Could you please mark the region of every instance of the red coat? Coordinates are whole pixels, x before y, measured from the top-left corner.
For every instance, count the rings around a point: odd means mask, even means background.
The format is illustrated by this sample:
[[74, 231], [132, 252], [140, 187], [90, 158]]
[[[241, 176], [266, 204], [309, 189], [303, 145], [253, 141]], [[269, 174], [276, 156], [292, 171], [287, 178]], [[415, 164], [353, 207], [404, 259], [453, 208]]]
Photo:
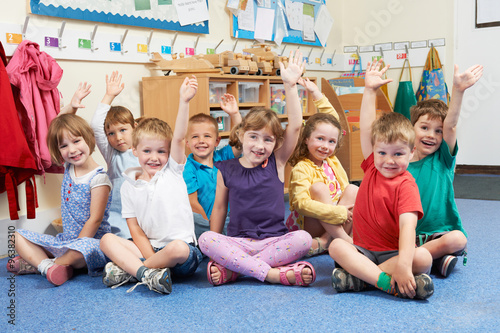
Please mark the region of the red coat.
[[0, 84], [0, 99], [1, 103], [0, 122], [0, 193], [7, 191], [10, 215], [11, 220], [19, 219], [18, 214], [19, 207], [17, 191], [17, 186], [26, 180], [27, 208], [29, 218], [35, 218], [36, 196], [36, 190], [31, 182], [32, 178], [34, 184], [34, 175], [37, 171], [35, 160], [30, 150], [25, 136], [20, 121], [13, 96], [11, 87], [5, 66], [7, 64], [3, 47], [0, 42]]
[[14, 92], [14, 98], [18, 93], [20, 103], [16, 103], [23, 128], [38, 169], [38, 174], [44, 174], [44, 172], [63, 172], [62, 167], [53, 166], [46, 141], [46, 137], [49, 124], [58, 114], [60, 110], [60, 96], [57, 88], [63, 73], [62, 69], [52, 57], [44, 52], [40, 52], [38, 44], [25, 39], [17, 48], [6, 68], [11, 84], [17, 88]]

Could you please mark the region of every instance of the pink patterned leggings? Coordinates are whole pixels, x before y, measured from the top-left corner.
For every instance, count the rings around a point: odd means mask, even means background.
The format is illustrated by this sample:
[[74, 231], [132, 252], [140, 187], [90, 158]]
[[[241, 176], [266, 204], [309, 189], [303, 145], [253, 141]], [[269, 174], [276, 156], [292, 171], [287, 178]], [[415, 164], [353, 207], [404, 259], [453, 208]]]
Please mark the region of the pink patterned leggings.
[[288, 264], [301, 258], [307, 253], [312, 243], [312, 238], [308, 232], [301, 230], [297, 230], [278, 237], [272, 237], [260, 240], [247, 238], [230, 237], [210, 231], [203, 233], [199, 239], [199, 245], [202, 252], [211, 259], [230, 270], [241, 274], [251, 276], [261, 281], [264, 281], [270, 269], [276, 267]]

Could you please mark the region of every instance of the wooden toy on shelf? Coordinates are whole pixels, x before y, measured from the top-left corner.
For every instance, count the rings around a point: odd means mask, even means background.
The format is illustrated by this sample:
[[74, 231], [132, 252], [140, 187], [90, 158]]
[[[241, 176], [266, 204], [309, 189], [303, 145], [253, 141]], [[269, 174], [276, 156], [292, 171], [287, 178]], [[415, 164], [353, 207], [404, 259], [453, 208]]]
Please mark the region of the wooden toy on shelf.
[[[359, 125], [359, 113], [361, 105], [362, 96], [362, 92], [342, 94], [337, 94], [329, 81], [322, 78], [321, 88], [323, 93], [328, 99], [339, 115], [340, 123], [345, 134], [342, 139], [341, 145], [336, 154], [345, 170], [350, 181], [361, 181], [364, 174], [360, 166], [363, 160], [363, 156], [361, 151]], [[392, 112], [391, 106], [381, 89], [377, 89], [376, 106], [378, 116], [387, 112]], [[364, 87], [364, 79], [358, 78], [335, 78], [334, 80], [339, 86], [346, 87], [350, 86], [359, 87]]]
[[261, 56], [260, 60], [269, 62], [272, 66], [272, 70], [271, 75], [280, 76], [280, 69], [279, 62], [283, 62], [286, 67], [288, 61], [288, 57], [280, 56], [275, 52], [271, 51], [270, 44], [260, 43], [256, 44], [249, 48], [243, 49], [243, 52], [250, 53], [254, 55], [254, 61], [258, 61], [256, 57]]
[[165, 75], [169, 75], [171, 71], [178, 73], [197, 73], [201, 72], [210, 73], [216, 73], [221, 71], [215, 68], [210, 62], [202, 58], [192, 57], [185, 58], [183, 53], [180, 53], [178, 59], [176, 54], [172, 54], [172, 60], [167, 60], [162, 57], [159, 53], [153, 51], [151, 61], [156, 63], [157, 67], [165, 73]]

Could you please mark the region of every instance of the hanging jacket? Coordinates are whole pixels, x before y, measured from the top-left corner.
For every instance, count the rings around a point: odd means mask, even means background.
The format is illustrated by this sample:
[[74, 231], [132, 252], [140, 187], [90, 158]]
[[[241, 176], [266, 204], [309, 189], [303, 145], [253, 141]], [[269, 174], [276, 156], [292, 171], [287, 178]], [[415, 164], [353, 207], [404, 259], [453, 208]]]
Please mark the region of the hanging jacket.
[[25, 137], [18, 114], [13, 96], [12, 89], [5, 67], [7, 63], [3, 47], [0, 41], [0, 103], [1, 107], [0, 118], [0, 156], [0, 193], [7, 192], [10, 216], [11, 220], [18, 219], [19, 203], [17, 189], [18, 185], [26, 181], [27, 218], [35, 218], [35, 208], [37, 207], [36, 194], [36, 189], [34, 186], [34, 175], [37, 171], [35, 160], [31, 152]]
[[47, 131], [51, 121], [56, 117], [60, 109], [60, 97], [57, 88], [62, 76], [63, 71], [54, 58], [44, 52], [40, 52], [38, 44], [25, 39], [17, 48], [6, 68], [11, 83], [14, 87], [14, 97], [19, 96], [19, 101], [16, 105], [27, 141], [34, 158], [40, 175], [46, 172], [63, 172], [63, 168], [52, 164], [46, 140]]

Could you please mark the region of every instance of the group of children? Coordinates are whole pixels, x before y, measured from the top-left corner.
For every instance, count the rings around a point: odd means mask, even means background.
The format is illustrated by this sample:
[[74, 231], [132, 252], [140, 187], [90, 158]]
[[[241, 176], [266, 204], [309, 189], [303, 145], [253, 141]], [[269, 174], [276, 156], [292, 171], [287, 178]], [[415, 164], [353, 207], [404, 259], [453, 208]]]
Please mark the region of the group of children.
[[[291, 53], [287, 67], [279, 64], [287, 99], [288, 125], [284, 130], [274, 110], [254, 107], [242, 120], [234, 96], [225, 94], [220, 106], [231, 118], [232, 128], [229, 146], [216, 150], [220, 141], [216, 119], [202, 113], [189, 118], [189, 102], [197, 92], [197, 77], [186, 78], [179, 89], [180, 99], [174, 131], [164, 122], [155, 118], [142, 118], [136, 122], [128, 109], [110, 105], [124, 87], [117, 71], [106, 77], [106, 93], [91, 122], [92, 128], [75, 113], [90, 90], [87, 84], [80, 85], [71, 102], [50, 125], [47, 139], [53, 160], [66, 166], [60, 197], [64, 232], [54, 237], [20, 229], [16, 233], [16, 249], [19, 255], [8, 261], [7, 270], [17, 274], [42, 273], [53, 285], [60, 285], [72, 277], [73, 269], [86, 268], [91, 276], [103, 271], [103, 284], [114, 288], [129, 282], [144, 284], [151, 290], [166, 294], [172, 292], [172, 276], [181, 277], [194, 274], [204, 256], [208, 256], [207, 279], [213, 285], [223, 285], [244, 275], [272, 283], [307, 286], [315, 281], [316, 273], [311, 263], [299, 259], [328, 251], [336, 266], [332, 273], [332, 285], [337, 292], [356, 291], [372, 286], [401, 297], [427, 299], [435, 289], [428, 274], [434, 265], [444, 277], [449, 274], [457, 262], [457, 256], [465, 253], [467, 241], [455, 203], [452, 184], [457, 150], [456, 129], [463, 93], [482, 76], [482, 66], [475, 66], [462, 73], [455, 67], [451, 108], [434, 100], [419, 102], [412, 110], [412, 122], [397, 113], [390, 113], [376, 119], [375, 97], [377, 89], [391, 81], [382, 79], [389, 66], [381, 68], [381, 61], [368, 65], [360, 116], [361, 143], [365, 176], [359, 188], [351, 184], [335, 153], [342, 141], [342, 131], [336, 111], [314, 83], [302, 76], [305, 64], [301, 52]], [[304, 123], [296, 84], [305, 86], [319, 111]], [[285, 222], [284, 184], [286, 163], [292, 164], [289, 191], [291, 213]], [[91, 157], [96, 143], [107, 163], [107, 173]], [[184, 152], [187, 145], [191, 152], [187, 159]]]

